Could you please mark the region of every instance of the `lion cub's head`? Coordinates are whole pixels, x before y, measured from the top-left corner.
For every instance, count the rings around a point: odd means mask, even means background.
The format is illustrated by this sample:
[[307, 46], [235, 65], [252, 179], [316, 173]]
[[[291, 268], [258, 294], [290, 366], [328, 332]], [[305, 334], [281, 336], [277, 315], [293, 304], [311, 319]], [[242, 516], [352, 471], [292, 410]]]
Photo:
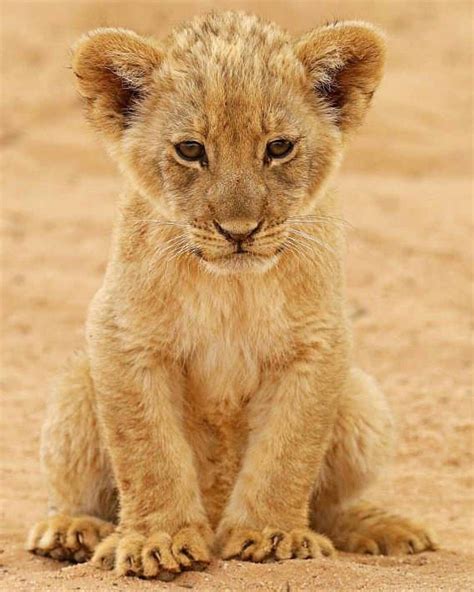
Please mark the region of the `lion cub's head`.
[[242, 13], [227, 12], [199, 18], [173, 32], [163, 43], [121, 29], [99, 29], [82, 38], [75, 49], [73, 64], [81, 95], [86, 99], [89, 118], [106, 140], [110, 150], [138, 191], [153, 203], [160, 219], [177, 222], [193, 252], [214, 269], [262, 268], [275, 261], [290, 239], [292, 225], [311, 209], [319, 190], [338, 161], [345, 137], [361, 121], [382, 74], [384, 50], [383, 37], [366, 23], [344, 22], [321, 27], [295, 39], [272, 24]]

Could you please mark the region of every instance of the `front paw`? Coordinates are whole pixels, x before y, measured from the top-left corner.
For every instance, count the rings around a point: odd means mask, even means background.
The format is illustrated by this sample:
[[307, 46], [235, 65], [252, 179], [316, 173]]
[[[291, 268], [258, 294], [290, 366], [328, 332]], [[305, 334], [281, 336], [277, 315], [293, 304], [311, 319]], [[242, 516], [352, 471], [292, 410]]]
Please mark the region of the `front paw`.
[[182, 570], [201, 570], [206, 568], [210, 561], [209, 530], [205, 527], [186, 526], [172, 536], [168, 533], [161, 531], [155, 531], [147, 537], [137, 532], [113, 533], [98, 546], [92, 559], [92, 563], [101, 568], [108, 570], [115, 569], [116, 575], [137, 576], [147, 578], [157, 578], [164, 581], [169, 581], [175, 578]]
[[334, 553], [334, 547], [328, 538], [315, 532], [308, 528], [303, 528], [286, 531], [271, 527], [267, 527], [259, 530], [242, 528], [235, 528], [229, 529], [221, 535], [222, 547], [221, 555], [223, 559], [237, 559], [256, 562], [279, 561], [295, 558], [304, 559], [314, 558], [322, 555], [329, 556]]

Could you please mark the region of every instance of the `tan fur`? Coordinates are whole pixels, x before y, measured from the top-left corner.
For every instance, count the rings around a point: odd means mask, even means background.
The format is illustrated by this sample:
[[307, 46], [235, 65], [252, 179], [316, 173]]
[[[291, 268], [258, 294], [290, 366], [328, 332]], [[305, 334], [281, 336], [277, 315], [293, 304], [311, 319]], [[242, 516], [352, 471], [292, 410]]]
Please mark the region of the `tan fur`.
[[[329, 187], [348, 135], [358, 125], [381, 78], [385, 44], [380, 33], [365, 23], [341, 23], [321, 27], [298, 39], [253, 16], [230, 12], [199, 18], [177, 30], [161, 44], [124, 30], [100, 29], [82, 38], [75, 48], [73, 66], [88, 115], [125, 175], [128, 187], [122, 198], [108, 269], [88, 314], [86, 348], [67, 367], [52, 397], [43, 434], [42, 458], [49, 485], [51, 518], [32, 529], [28, 549], [60, 558], [86, 560], [95, 549], [94, 563], [118, 573], [170, 579], [182, 569], [207, 565], [212, 543], [220, 555], [257, 561], [332, 554], [331, 540], [341, 549], [374, 553], [413, 552], [435, 547], [424, 528], [367, 505], [346, 506], [374, 478], [390, 453], [393, 424], [384, 398], [373, 380], [352, 366], [350, 330], [344, 312], [343, 227], [337, 198]], [[173, 145], [191, 139], [205, 144], [208, 163], [181, 161]], [[294, 150], [281, 161], [265, 157], [266, 143], [282, 136], [294, 142]], [[215, 223], [232, 232], [244, 233], [259, 225], [254, 235], [243, 242], [249, 254], [239, 255]], [[97, 542], [112, 530], [97, 518], [117, 523], [117, 530], [97, 546]]]

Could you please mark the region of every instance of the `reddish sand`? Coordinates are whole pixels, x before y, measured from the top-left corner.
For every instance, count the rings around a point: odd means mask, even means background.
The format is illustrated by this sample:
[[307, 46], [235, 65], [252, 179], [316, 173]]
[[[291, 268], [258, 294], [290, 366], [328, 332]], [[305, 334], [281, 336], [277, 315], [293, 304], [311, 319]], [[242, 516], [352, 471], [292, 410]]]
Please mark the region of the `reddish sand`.
[[[471, 114], [472, 104], [471, 3], [454, 1], [274, 2], [129, 3], [101, 2], [3, 2], [2, 7], [2, 196], [3, 224], [2, 303], [1, 523], [0, 588], [4, 590], [158, 590], [162, 589], [231, 590], [376, 590], [473, 590], [473, 446], [471, 389], [472, 375], [472, 307]], [[119, 176], [84, 122], [68, 65], [68, 48], [83, 31], [102, 25], [118, 25], [161, 36], [181, 19], [214, 6], [247, 8], [273, 19], [295, 32], [337, 17], [367, 19], [378, 23], [388, 31], [390, 51], [386, 77], [364, 128], [350, 148], [339, 183], [346, 205], [346, 217], [355, 227], [349, 231], [348, 267], [348, 300], [355, 326], [358, 362], [381, 379], [399, 423], [400, 438], [393, 465], [371, 491], [372, 497], [398, 510], [424, 519], [438, 531], [442, 551], [403, 558], [373, 558], [340, 554], [338, 558], [259, 565], [216, 561], [206, 573], [186, 573], [172, 584], [118, 578], [86, 566], [67, 566], [26, 554], [22, 546], [27, 529], [45, 510], [46, 492], [38, 464], [39, 433], [48, 383], [69, 352], [81, 343], [86, 306], [99, 285], [106, 261]]]

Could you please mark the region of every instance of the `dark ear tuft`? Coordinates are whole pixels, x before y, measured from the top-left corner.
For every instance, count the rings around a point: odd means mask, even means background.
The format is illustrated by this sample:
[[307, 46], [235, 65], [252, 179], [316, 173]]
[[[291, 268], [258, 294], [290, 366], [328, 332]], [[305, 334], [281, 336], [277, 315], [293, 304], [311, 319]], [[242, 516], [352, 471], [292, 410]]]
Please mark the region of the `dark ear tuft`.
[[97, 29], [81, 38], [74, 49], [72, 66], [80, 93], [86, 102], [88, 115], [93, 124], [110, 139], [118, 139], [121, 133], [129, 124], [136, 107], [145, 94], [151, 79], [152, 71], [161, 65], [162, 57], [161, 51], [154, 43], [139, 36], [133, 32], [119, 29]]
[[385, 42], [383, 34], [368, 24], [356, 22], [337, 22], [310, 32], [296, 41], [295, 52], [307, 70], [311, 84], [316, 94], [329, 107], [331, 114], [343, 133], [347, 133], [361, 123], [371, 99], [382, 77], [385, 55]]

